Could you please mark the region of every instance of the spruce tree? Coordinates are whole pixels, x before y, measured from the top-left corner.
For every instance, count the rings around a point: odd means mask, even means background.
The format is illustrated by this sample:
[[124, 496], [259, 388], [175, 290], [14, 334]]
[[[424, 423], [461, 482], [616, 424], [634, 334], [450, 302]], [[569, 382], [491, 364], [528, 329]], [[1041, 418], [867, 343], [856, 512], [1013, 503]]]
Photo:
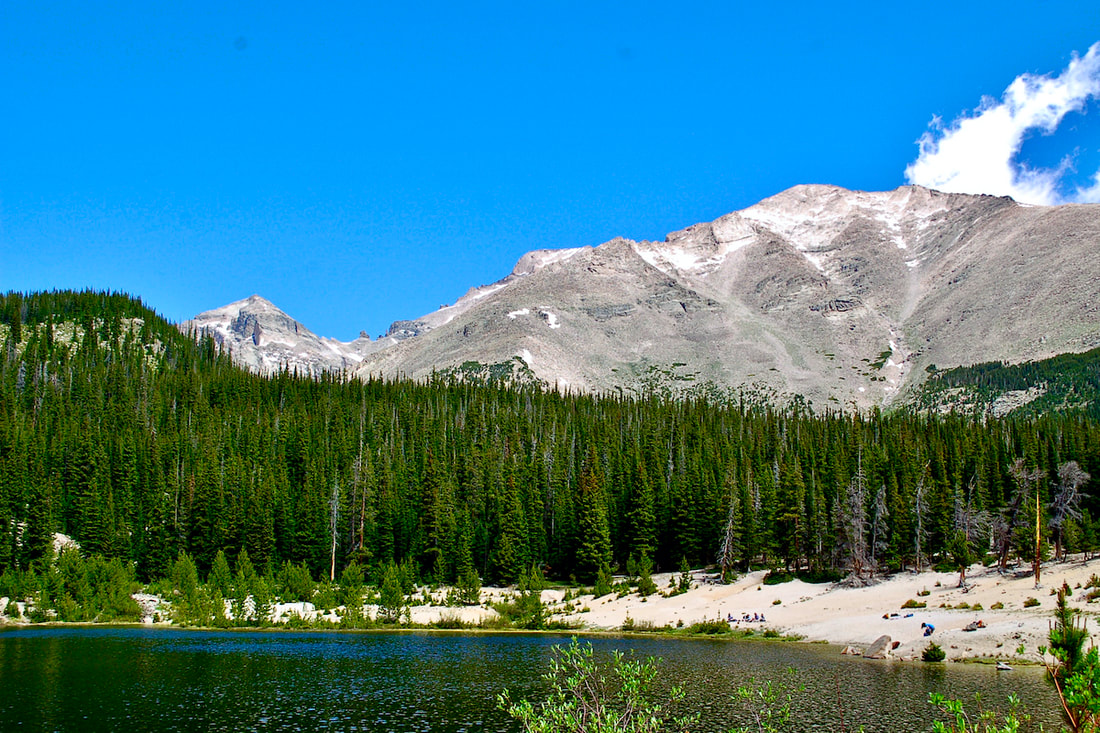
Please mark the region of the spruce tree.
[[585, 583], [593, 583], [600, 569], [611, 562], [611, 548], [606, 505], [600, 478], [595, 450], [591, 449], [578, 481], [578, 507], [577, 522], [578, 542], [575, 569], [578, 580]]

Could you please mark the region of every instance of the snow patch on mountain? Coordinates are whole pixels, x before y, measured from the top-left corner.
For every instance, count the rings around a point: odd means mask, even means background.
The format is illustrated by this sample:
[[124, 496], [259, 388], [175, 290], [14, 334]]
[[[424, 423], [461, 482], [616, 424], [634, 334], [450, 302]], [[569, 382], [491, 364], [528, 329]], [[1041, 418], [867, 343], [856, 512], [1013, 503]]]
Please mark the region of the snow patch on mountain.
[[[501, 281], [473, 288], [455, 302], [414, 320], [395, 322], [386, 338], [345, 343], [318, 337], [263, 299], [255, 298], [208, 312], [196, 319], [245, 366], [264, 372], [291, 366], [305, 372], [349, 368], [357, 375], [422, 377], [471, 362], [487, 365], [519, 360], [542, 383], [583, 390], [648, 389], [664, 379], [675, 391], [706, 383], [763, 394], [805, 396], [816, 404], [887, 405], [904, 399], [932, 363], [941, 366], [983, 361], [1032, 359], [1100, 344], [1092, 303], [1100, 297], [1089, 248], [1100, 240], [1100, 207], [1019, 207], [1005, 198], [945, 194], [915, 186], [875, 194], [814, 185], [795, 187], [746, 209], [672, 233], [660, 242], [614, 239], [600, 246], [528, 252]], [[690, 364], [690, 380], [676, 372], [677, 365]]]
[[644, 241], [631, 243], [632, 248], [645, 262], [668, 275], [678, 273], [700, 276], [706, 276], [722, 265], [730, 254], [755, 241], [758, 235], [752, 225], [742, 219], [736, 212], [708, 224], [700, 224], [669, 234], [663, 242]]

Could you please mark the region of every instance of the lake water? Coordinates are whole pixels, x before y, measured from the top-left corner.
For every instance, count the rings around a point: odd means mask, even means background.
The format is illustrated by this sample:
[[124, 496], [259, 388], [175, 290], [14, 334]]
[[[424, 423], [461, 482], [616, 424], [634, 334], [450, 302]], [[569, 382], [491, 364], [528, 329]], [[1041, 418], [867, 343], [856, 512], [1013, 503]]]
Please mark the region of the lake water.
[[[568, 636], [514, 634], [207, 632], [166, 629], [55, 627], [0, 631], [0, 730], [55, 731], [441, 731], [517, 731], [517, 726], [495, 707], [495, 696], [507, 686], [515, 697], [541, 697], [547, 690], [542, 679], [553, 645], [568, 643]], [[841, 715], [851, 731], [928, 731], [937, 714], [926, 701], [932, 690], [969, 700], [978, 691], [991, 707], [1001, 708], [1014, 691], [1047, 725], [1057, 721], [1054, 694], [1037, 668], [998, 673], [988, 666], [877, 662], [840, 656], [836, 648], [801, 644], [647, 638], [598, 637], [590, 640], [600, 655], [618, 649], [661, 658], [660, 678], [685, 686], [687, 708], [703, 713], [699, 731], [723, 731], [747, 720], [730, 698], [737, 686], [749, 679], [780, 679], [788, 666], [799, 670], [798, 680], [807, 687], [795, 704], [796, 730], [841, 731]]]

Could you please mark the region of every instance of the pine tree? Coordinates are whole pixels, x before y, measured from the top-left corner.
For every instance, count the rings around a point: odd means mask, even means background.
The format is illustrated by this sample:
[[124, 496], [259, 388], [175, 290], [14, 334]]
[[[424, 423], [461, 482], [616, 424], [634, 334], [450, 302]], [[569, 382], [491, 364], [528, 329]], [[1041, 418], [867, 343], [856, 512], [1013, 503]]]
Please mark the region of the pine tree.
[[578, 581], [590, 583], [594, 581], [601, 567], [610, 563], [611, 557], [611, 547], [606, 506], [598, 472], [598, 465], [595, 450], [590, 449], [588, 458], [583, 466], [578, 483], [578, 514], [577, 518], [578, 536], [578, 546], [575, 567]]
[[518, 489], [513, 475], [509, 474], [506, 480], [505, 490], [501, 502], [500, 530], [494, 557], [495, 574], [499, 581], [506, 583], [516, 582], [520, 574], [526, 570], [530, 561], [527, 550], [526, 523]]
[[232, 594], [234, 582], [233, 576], [226, 558], [224, 551], [218, 550], [211, 568], [208, 578], [207, 583], [211, 588], [219, 593], [222, 598], [230, 598]]
[[627, 502], [627, 523], [629, 538], [629, 554], [636, 556], [654, 556], [656, 549], [656, 540], [654, 496], [653, 489], [648, 477], [644, 462], [640, 461], [635, 462], [633, 479]]
[[612, 593], [612, 575], [609, 567], [606, 564], [601, 566], [597, 575], [593, 591], [594, 598], [598, 598]]
[[776, 529], [778, 549], [789, 571], [793, 560], [797, 564], [805, 543], [806, 524], [805, 511], [805, 483], [797, 454], [793, 454], [781, 463], [778, 470], [779, 478], [777, 494], [778, 506], [776, 514], [777, 525]]
[[385, 623], [395, 623], [399, 621], [407, 606], [405, 595], [402, 588], [401, 571], [396, 564], [390, 563], [385, 568], [379, 596], [379, 620]]

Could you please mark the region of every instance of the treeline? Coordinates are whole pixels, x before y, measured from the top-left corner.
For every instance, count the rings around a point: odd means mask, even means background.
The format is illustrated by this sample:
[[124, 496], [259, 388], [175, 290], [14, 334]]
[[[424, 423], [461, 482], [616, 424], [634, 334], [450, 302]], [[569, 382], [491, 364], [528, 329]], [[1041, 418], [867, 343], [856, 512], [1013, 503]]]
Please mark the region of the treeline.
[[1086, 352], [1061, 354], [1047, 359], [1016, 364], [989, 362], [942, 370], [932, 368], [918, 399], [925, 404], [934, 404], [944, 391], [962, 388], [986, 403], [1006, 392], [1041, 386], [1046, 390], [1044, 394], [1018, 409], [1021, 414], [1037, 415], [1057, 409], [1079, 408], [1095, 419], [1100, 418], [1100, 347]]
[[[901, 413], [856, 415], [751, 407], [739, 404], [581, 395], [451, 382], [348, 381], [335, 377], [314, 379], [285, 372], [266, 379], [238, 368], [208, 339], [195, 341], [125, 295], [64, 292], [0, 297], [0, 570], [28, 568], [50, 555], [52, 532], [76, 538], [85, 553], [133, 563], [140, 581], [166, 577], [182, 551], [194, 559], [198, 575], [207, 578], [221, 550], [232, 564], [244, 550], [261, 576], [272, 577], [288, 562], [318, 578], [336, 576], [353, 563], [380, 577], [377, 568], [409, 562], [422, 580], [452, 582], [465, 576], [510, 583], [535, 566], [553, 578], [592, 582], [602, 569], [647, 561], [662, 569], [719, 562], [731, 569], [762, 565], [823, 574], [908, 567], [957, 556], [960, 533], [971, 548], [1028, 552], [1021, 534], [1036, 495], [1065, 548], [1090, 549], [1097, 544], [1095, 477], [1100, 477], [1100, 427], [1080, 413], [997, 420]], [[1078, 470], [1069, 504], [1063, 468], [1072, 462]]]

